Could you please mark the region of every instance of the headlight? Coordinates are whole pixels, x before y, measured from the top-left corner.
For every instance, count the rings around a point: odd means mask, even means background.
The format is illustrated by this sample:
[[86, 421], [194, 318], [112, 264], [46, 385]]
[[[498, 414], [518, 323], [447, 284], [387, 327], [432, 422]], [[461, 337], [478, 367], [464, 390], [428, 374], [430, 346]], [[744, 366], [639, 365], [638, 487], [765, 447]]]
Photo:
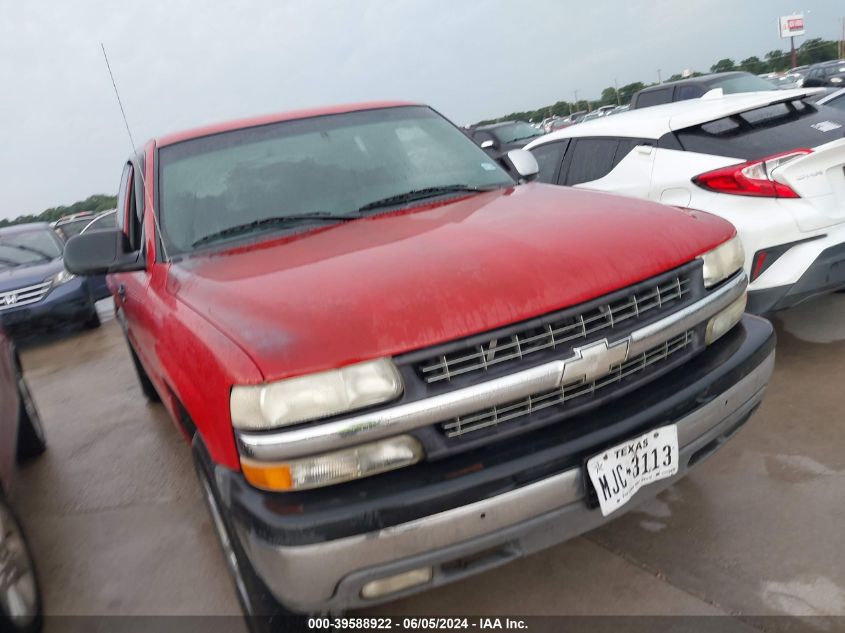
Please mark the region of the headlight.
[[62, 270], [49, 278], [53, 287], [61, 285], [70, 281], [76, 277], [76, 275], [71, 273], [66, 270]]
[[403, 386], [400, 374], [390, 359], [379, 359], [337, 369], [284, 380], [262, 386], [236, 386], [232, 389], [230, 403], [232, 423], [235, 428], [254, 430], [269, 429], [322, 418], [389, 401], [401, 395]]
[[704, 286], [709, 288], [724, 280], [743, 267], [745, 258], [743, 248], [738, 236], [734, 237], [712, 250], [700, 256], [703, 261]]
[[331, 485], [362, 478], [415, 464], [423, 458], [424, 452], [419, 442], [411, 436], [403, 435], [329, 453], [277, 463], [257, 461], [241, 457], [241, 466], [244, 476], [252, 485], [262, 489], [277, 491], [303, 490]]

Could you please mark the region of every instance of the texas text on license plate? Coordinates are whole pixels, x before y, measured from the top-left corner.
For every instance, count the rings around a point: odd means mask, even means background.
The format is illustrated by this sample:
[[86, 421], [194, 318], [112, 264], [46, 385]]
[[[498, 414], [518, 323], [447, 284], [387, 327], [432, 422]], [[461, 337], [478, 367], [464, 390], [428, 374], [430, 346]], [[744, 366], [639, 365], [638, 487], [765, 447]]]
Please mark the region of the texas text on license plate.
[[587, 460], [587, 470], [598, 497], [602, 515], [607, 516], [623, 505], [643, 486], [676, 474], [678, 469], [678, 438], [676, 425], [667, 425], [615, 446]]

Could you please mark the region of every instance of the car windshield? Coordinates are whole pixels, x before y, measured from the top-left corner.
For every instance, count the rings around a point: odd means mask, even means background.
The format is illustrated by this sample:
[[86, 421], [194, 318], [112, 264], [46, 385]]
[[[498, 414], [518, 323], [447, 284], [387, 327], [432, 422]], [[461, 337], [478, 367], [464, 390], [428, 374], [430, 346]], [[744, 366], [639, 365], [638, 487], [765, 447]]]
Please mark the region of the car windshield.
[[391, 205], [383, 202], [391, 198], [394, 207], [404, 202], [397, 198], [407, 194], [435, 195], [441, 187], [447, 194], [463, 189], [484, 189], [514, 185], [513, 179], [457, 128], [427, 107], [407, 106], [363, 111], [293, 120], [197, 138], [160, 149], [159, 206], [161, 228], [170, 253], [186, 253], [216, 235], [244, 236], [236, 227], [253, 227], [255, 231], [274, 231], [317, 223], [324, 225], [333, 218], [347, 219], [366, 206], [377, 210]]
[[52, 260], [61, 256], [62, 250], [59, 242], [49, 229], [39, 229], [23, 232], [0, 235], [0, 269], [5, 269], [29, 265]]
[[506, 144], [518, 141], [531, 139], [543, 135], [543, 131], [536, 128], [525, 122], [516, 122], [495, 128], [494, 132], [502, 144]]
[[721, 78], [712, 79], [707, 81], [709, 89], [721, 88], [724, 94], [728, 94], [772, 90], [776, 89], [776, 86], [768, 80], [749, 74], [741, 74], [737, 75], [731, 75]]

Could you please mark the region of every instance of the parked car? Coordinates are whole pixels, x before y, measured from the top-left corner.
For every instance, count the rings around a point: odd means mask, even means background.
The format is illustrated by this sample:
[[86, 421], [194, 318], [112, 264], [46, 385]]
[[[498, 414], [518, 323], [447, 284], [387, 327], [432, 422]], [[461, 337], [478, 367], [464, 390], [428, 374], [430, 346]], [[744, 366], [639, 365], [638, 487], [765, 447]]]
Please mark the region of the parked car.
[[116, 209], [113, 209], [102, 212], [89, 221], [82, 229], [79, 233], [81, 234], [88, 231], [108, 229], [113, 229], [117, 227], [116, 214]]
[[642, 89], [633, 95], [630, 105], [630, 109], [639, 109], [667, 103], [699, 98], [712, 90], [721, 89], [723, 94], [729, 94], [773, 90], [778, 89], [770, 82], [747, 72], [739, 71], [733, 71], [700, 76], [661, 84]]
[[549, 132], [565, 128], [574, 124], [570, 117], [565, 117], [563, 118], [559, 118], [553, 121], [550, 126]]
[[801, 87], [803, 80], [803, 75], [796, 73], [767, 73], [758, 76], [772, 83], [777, 89], [791, 89]]
[[605, 116], [613, 112], [618, 106], [614, 105], [604, 105], [599, 107], [594, 111], [600, 116]]
[[64, 241], [80, 233], [96, 216], [95, 212], [85, 211], [61, 218], [52, 223], [52, 227], [62, 239]]
[[0, 631], [35, 633], [41, 630], [43, 621], [42, 601], [33, 557], [22, 525], [12, 507], [13, 482], [16, 462], [33, 458], [44, 452], [46, 443], [41, 421], [22, 372], [20, 363], [11, 340], [0, 329]]
[[91, 292], [92, 281], [84, 277], [79, 277], [66, 271], [63, 259], [63, 243], [47, 223], [31, 223], [0, 228], [0, 324], [12, 334], [23, 333], [69, 323], [80, 323], [88, 327], [97, 327], [100, 323], [94, 303], [95, 297]]
[[592, 112], [588, 113], [581, 118], [579, 122], [583, 122], [582, 123], [587, 121], [594, 120], [601, 117], [602, 115], [597, 111]]
[[529, 141], [542, 135], [544, 131], [538, 129], [523, 121], [508, 121], [475, 127], [470, 130], [470, 136], [476, 144], [487, 152], [491, 157], [498, 158], [504, 155], [510, 150], [524, 147]]
[[751, 312], [764, 313], [784, 308], [845, 285], [845, 192], [843, 185], [845, 114], [832, 108], [804, 102], [811, 89], [734, 95], [664, 105], [594, 121], [590, 126], [568, 128], [539, 139], [528, 146], [540, 163], [540, 181], [619, 193], [713, 213], [734, 223], [745, 247], [745, 269], [750, 279], [748, 307]]
[[552, 124], [561, 118], [557, 116], [549, 117], [543, 119], [540, 125], [541, 129], [546, 133], [550, 132], [552, 129]]
[[845, 60], [833, 60], [815, 64], [809, 67], [803, 80], [802, 87], [845, 87]]
[[573, 537], [654, 496], [721, 446], [756, 410], [773, 367], [774, 333], [768, 321], [744, 315], [746, 279], [734, 227], [720, 218], [637, 200], [531, 183], [539, 168], [528, 151], [508, 152], [516, 180], [447, 120], [421, 104], [382, 103], [303, 111], [220, 124], [152, 140], [128, 159], [119, 190], [117, 230], [86, 233], [68, 241], [66, 266], [78, 274], [111, 272], [109, 281], [144, 394], [160, 399], [193, 448], [199, 478], [246, 614], [331, 613], [382, 602], [457, 580]]
[[811, 98], [817, 104], [835, 108], [841, 111], [845, 110], [845, 87], [838, 89], [830, 89], [825, 91], [818, 95], [818, 98]]

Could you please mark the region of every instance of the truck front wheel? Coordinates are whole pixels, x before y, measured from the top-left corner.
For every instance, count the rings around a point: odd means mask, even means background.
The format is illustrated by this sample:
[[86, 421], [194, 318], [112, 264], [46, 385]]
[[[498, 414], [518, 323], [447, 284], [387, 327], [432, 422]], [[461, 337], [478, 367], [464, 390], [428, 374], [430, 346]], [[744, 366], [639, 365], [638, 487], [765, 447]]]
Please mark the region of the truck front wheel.
[[212, 472], [210, 461], [199, 439], [195, 436], [193, 450], [194, 462], [202, 493], [207, 506], [230, 574], [234, 583], [238, 599], [249, 629], [251, 633], [289, 632], [294, 633], [307, 630], [305, 615], [294, 613], [284, 608], [273, 596], [262, 580], [257, 575], [242, 548], [231, 520], [223, 510]]

